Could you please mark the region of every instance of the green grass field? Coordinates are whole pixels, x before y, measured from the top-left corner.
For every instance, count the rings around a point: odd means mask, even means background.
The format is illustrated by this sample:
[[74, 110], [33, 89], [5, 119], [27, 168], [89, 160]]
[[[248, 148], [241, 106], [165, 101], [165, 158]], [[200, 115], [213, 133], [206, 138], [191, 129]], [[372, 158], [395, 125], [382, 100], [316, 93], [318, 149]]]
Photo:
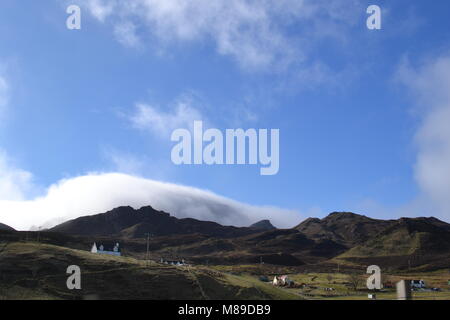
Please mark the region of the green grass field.
[[[396, 300], [396, 294], [395, 288], [386, 288], [378, 292], [371, 292], [366, 287], [366, 280], [368, 276], [363, 274], [359, 276], [359, 282], [356, 291], [350, 283], [348, 274], [340, 273], [283, 273], [296, 283], [295, 287], [291, 288], [274, 286], [270, 283], [260, 282], [258, 273], [266, 276], [274, 270], [269, 268], [263, 274], [261, 266], [217, 266], [216, 269], [229, 271], [233, 270], [234, 281], [253, 283], [261, 283], [272, 288], [273, 294], [283, 299], [327, 300], [368, 300], [368, 293], [375, 293], [378, 300]], [[448, 270], [443, 270], [426, 273], [413, 273], [384, 275], [384, 281], [388, 281], [395, 285], [395, 283], [403, 279], [408, 280], [417, 279], [421, 279], [425, 281], [428, 287], [434, 287], [439, 288], [443, 291], [415, 291], [412, 293], [413, 299], [420, 300], [450, 300], [450, 286], [447, 284], [450, 277]], [[269, 280], [273, 280], [273, 274], [270, 274]], [[327, 292], [326, 288], [332, 288], [333, 290]]]
[[[349, 282], [349, 275], [342, 273], [311, 273], [299, 272], [295, 268], [264, 265], [204, 266], [200, 265], [179, 267], [161, 264], [153, 261], [148, 262], [132, 258], [93, 254], [89, 252], [33, 242], [15, 242], [3, 247], [0, 257], [0, 299], [84, 299], [88, 298], [103, 299], [215, 299], [219, 300], [240, 299], [292, 300], [296, 299], [317, 300], [324, 299], [367, 300], [368, 290], [364, 288], [367, 275], [360, 274], [357, 290], [353, 289]], [[423, 279], [429, 287], [441, 288], [442, 292], [413, 292], [413, 298], [423, 300], [450, 300], [450, 289], [448, 285], [450, 274], [448, 270], [426, 273], [394, 274], [384, 275], [384, 280], [394, 283], [402, 279]], [[69, 291], [66, 286], [67, 275], [66, 268], [73, 264], [80, 266], [82, 273], [82, 291]], [[274, 275], [286, 274], [297, 284], [291, 288], [273, 286], [271, 282]], [[377, 293], [377, 299], [396, 299], [395, 289], [387, 289]], [[261, 275], [267, 276], [270, 282], [259, 281]], [[328, 291], [324, 288], [333, 288]]]

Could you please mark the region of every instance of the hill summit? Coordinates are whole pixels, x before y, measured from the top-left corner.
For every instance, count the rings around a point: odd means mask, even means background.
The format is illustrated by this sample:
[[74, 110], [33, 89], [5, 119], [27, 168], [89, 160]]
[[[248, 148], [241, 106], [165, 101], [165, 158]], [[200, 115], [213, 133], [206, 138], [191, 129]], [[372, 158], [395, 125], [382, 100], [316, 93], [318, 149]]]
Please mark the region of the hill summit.
[[255, 223], [250, 226], [250, 228], [253, 228], [261, 230], [271, 230], [276, 229], [269, 220], [262, 220], [260, 221]]
[[331, 240], [344, 245], [351, 247], [366, 241], [394, 223], [394, 220], [382, 220], [374, 219], [361, 215], [350, 212], [333, 212], [323, 219], [313, 218], [307, 219], [294, 228], [313, 239], [320, 240]]
[[242, 236], [257, 232], [257, 230], [250, 228], [240, 228], [232, 226], [223, 226], [217, 223], [208, 221], [202, 221], [190, 218], [179, 219], [165, 212], [156, 210], [150, 206], [146, 206], [139, 209], [135, 209], [129, 206], [125, 206], [116, 208], [110, 211], [91, 216], [87, 216], [68, 221], [52, 228], [48, 231], [77, 235], [90, 236], [119, 236], [123, 238], [140, 238], [145, 237], [148, 232], [153, 236], [161, 236], [187, 234], [200, 234], [217, 237], [225, 238]]
[[5, 231], [15, 231], [15, 229], [5, 224], [0, 223], [0, 230]]

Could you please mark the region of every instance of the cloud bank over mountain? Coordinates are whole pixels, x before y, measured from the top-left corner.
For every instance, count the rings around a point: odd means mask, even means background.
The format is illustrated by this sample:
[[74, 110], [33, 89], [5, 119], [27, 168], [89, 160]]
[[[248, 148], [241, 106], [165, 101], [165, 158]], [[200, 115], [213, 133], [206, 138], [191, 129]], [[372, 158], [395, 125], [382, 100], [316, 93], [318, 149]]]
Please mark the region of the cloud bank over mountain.
[[103, 174], [91, 174], [61, 181], [51, 186], [45, 195], [31, 200], [0, 200], [0, 221], [19, 230], [25, 230], [39, 226], [50, 227], [69, 219], [105, 212], [115, 207], [129, 205], [135, 208], [150, 205], [156, 209], [166, 211], [179, 218], [189, 217], [203, 220], [214, 221], [225, 225], [246, 226], [263, 219], [270, 219], [276, 227], [292, 227], [300, 222], [301, 216], [295, 211], [271, 207], [255, 206], [238, 202], [201, 189], [161, 182], [119, 173], [107, 173]]

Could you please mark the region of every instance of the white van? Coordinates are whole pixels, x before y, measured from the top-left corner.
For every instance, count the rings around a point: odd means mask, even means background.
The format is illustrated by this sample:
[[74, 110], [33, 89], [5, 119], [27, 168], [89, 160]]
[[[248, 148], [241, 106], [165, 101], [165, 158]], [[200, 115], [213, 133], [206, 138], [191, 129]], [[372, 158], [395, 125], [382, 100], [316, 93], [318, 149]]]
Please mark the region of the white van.
[[411, 288], [414, 289], [421, 289], [426, 288], [425, 282], [422, 280], [411, 280]]

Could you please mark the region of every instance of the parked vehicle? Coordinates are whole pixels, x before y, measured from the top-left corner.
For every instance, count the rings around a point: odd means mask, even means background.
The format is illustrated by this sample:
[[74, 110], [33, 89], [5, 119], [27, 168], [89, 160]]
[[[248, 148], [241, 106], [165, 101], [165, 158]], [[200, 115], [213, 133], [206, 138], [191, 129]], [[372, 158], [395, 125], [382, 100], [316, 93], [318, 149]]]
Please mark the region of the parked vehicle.
[[411, 280], [411, 288], [414, 289], [422, 289], [426, 288], [426, 284], [425, 284], [424, 280]]
[[443, 291], [439, 288], [432, 288], [431, 291], [439, 292]]

